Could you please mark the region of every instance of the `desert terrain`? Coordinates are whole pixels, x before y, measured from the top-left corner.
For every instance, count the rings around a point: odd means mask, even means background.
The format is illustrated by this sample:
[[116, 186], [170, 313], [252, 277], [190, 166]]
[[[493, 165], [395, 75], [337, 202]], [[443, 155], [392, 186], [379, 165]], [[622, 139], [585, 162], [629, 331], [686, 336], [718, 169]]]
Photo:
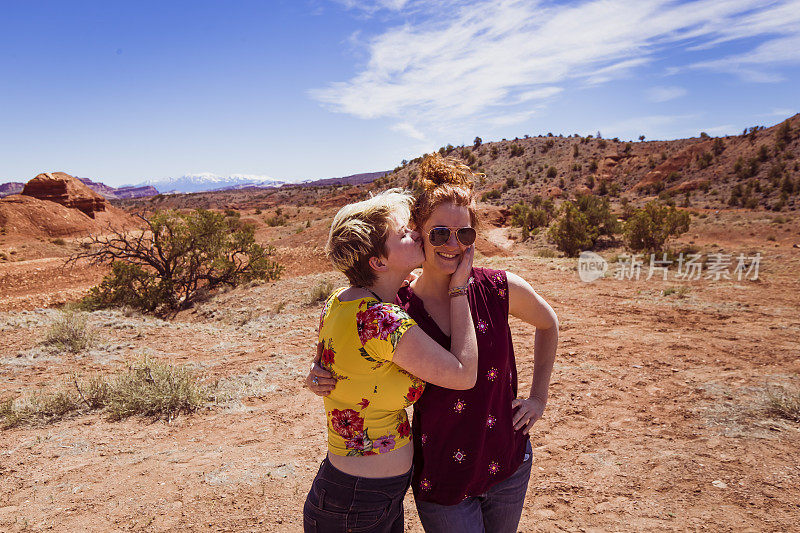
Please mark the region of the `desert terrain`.
[[[778, 126], [720, 140], [708, 138], [630, 143], [587, 138], [538, 136], [471, 147], [442, 147], [485, 175], [478, 188], [483, 219], [475, 265], [507, 269], [524, 277], [552, 305], [560, 320], [560, 340], [547, 411], [533, 429], [534, 467], [519, 531], [797, 531], [800, 520], [800, 422], [771, 410], [771, 397], [800, 391], [800, 184], [800, 116], [794, 116], [786, 136]], [[302, 386], [314, 350], [320, 303], [314, 296], [325, 284], [344, 285], [344, 277], [332, 270], [322, 251], [330, 222], [338, 207], [375, 189], [408, 185], [419, 161], [409, 161], [373, 183], [319, 185], [105, 200], [64, 173], [39, 175], [62, 185], [60, 198], [48, 188], [39, 198], [16, 193], [0, 200], [0, 401], [29, 397], [95, 374], [112, 375], [143, 357], [190, 367], [218, 392], [201, 410], [166, 421], [135, 417], [113, 422], [102, 412], [81, 412], [52, 423], [26, 424], [0, 429], [0, 531], [301, 531], [303, 501], [326, 448], [323, 402]], [[81, 313], [92, 341], [76, 354], [44, 343], [48, 331], [110, 268], [81, 260], [67, 267], [64, 261], [113, 225], [137, 231], [136, 213], [200, 207], [217, 210], [254, 226], [256, 242], [274, 247], [274, 257], [286, 268], [278, 281], [252, 283], [221, 291], [166, 321], [125, 308]], [[691, 214], [691, 229], [669, 244], [673, 251], [698, 252], [709, 262], [712, 254], [730, 254], [730, 277], [681, 280], [674, 264], [664, 281], [659, 274], [647, 280], [648, 257], [639, 278], [614, 276], [625, 263], [623, 241], [610, 238], [595, 249], [609, 264], [604, 277], [588, 283], [580, 280], [577, 259], [563, 257], [540, 231], [527, 240], [511, 223], [509, 206], [538, 194], [559, 202], [577, 192], [607, 196], [615, 213], [652, 199], [675, 200]], [[535, 333], [532, 327], [511, 319], [521, 393], [530, 387]], [[758, 276], [738, 277], [733, 271], [739, 254], [760, 257]], [[410, 492], [406, 500], [406, 530], [422, 532]]]
[[[793, 531], [800, 521], [800, 424], [768, 413], [766, 399], [771, 389], [800, 387], [800, 278], [799, 219], [754, 211], [724, 210], [693, 216], [691, 229], [676, 244], [692, 243], [703, 252], [762, 254], [758, 280], [714, 279], [676, 281], [672, 270], [667, 279], [615, 279], [612, 274], [588, 284], [579, 280], [576, 260], [556, 257], [539, 241], [518, 242], [515, 228], [488, 226], [476, 264], [511, 270], [525, 277], [555, 308], [562, 328], [548, 409], [533, 430], [534, 470], [519, 531]], [[143, 355], [196, 368], [208, 381], [219, 381], [237, 393], [198, 412], [166, 422], [135, 418], [113, 423], [100, 414], [81, 414], [53, 424], [0, 429], [0, 530], [9, 531], [301, 531], [301, 506], [325, 449], [323, 403], [302, 386], [313, 353], [319, 304], [309, 302], [311, 289], [326, 280], [340, 285], [345, 278], [329, 269], [320, 250], [330, 214], [291, 207], [288, 225], [258, 228], [258, 239], [277, 246], [277, 256], [287, 269], [279, 281], [240, 287], [217, 295], [167, 321], [124, 310], [95, 311], [86, 316], [96, 341], [82, 353], [59, 352], [42, 344], [43, 335], [60, 314], [59, 303], [73, 301], [101, 278], [102, 267], [61, 268], [65, 253], [79, 245], [79, 238], [58, 246], [45, 241], [30, 245], [36, 257], [0, 265], [1, 394], [11, 398], [94, 372], [110, 372]], [[521, 392], [530, 386], [534, 330], [515, 319], [512, 324]], [[421, 531], [410, 493], [406, 501], [406, 531]], [[600, 252], [611, 262], [617, 249]]]

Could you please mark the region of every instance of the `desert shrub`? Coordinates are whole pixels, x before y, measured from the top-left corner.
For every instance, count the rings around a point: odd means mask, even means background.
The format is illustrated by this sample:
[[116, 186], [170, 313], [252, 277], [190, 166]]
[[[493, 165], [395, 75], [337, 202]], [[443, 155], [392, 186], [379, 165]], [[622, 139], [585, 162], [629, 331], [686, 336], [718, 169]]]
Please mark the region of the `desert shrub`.
[[595, 185], [595, 180], [594, 176], [590, 175], [591, 176], [588, 176], [585, 183], [586, 185], [589, 189], [593, 189]]
[[549, 166], [551, 167], [548, 167], [546, 175], [548, 179], [554, 179], [557, 175], [557, 169], [553, 166]]
[[490, 150], [490, 156], [492, 159], [496, 159], [498, 156], [498, 150], [497, 146], [492, 146]]
[[619, 231], [618, 224], [615, 216], [610, 209], [610, 203], [608, 199], [589, 194], [580, 194], [576, 195], [575, 204], [580, 211], [586, 215], [588, 223], [599, 236], [603, 235], [610, 236]]
[[158, 419], [163, 417], [170, 420], [180, 413], [191, 413], [203, 405], [206, 399], [206, 391], [197, 374], [186, 365], [178, 366], [148, 358], [145, 358], [131, 365], [110, 384], [107, 399], [107, 412], [112, 420], [118, 420], [137, 415]]
[[702, 170], [710, 166], [713, 160], [713, 155], [709, 152], [704, 152], [698, 155], [696, 159], [698, 168]]
[[268, 226], [272, 227], [283, 226], [287, 225], [288, 221], [287, 217], [281, 214], [276, 214], [276, 215], [268, 217], [265, 220]]
[[523, 231], [523, 238], [527, 238], [528, 233], [537, 228], [547, 226], [550, 222], [552, 213], [545, 208], [541, 207], [535, 207], [529, 204], [520, 202], [511, 206], [512, 220], [512, 225], [516, 227], [521, 227]]
[[712, 146], [712, 152], [713, 152], [715, 156], [719, 156], [724, 150], [725, 148], [725, 144], [723, 139], [719, 137], [714, 140], [714, 142]]
[[147, 225], [144, 231], [133, 234], [116, 231], [110, 236], [93, 237], [92, 243], [98, 245], [97, 250], [85, 250], [71, 256], [68, 263], [84, 257], [96, 264], [110, 263], [113, 271], [81, 301], [81, 308], [88, 309], [125, 305], [147, 312], [163, 315], [173, 314], [220, 286], [234, 287], [256, 279], [272, 280], [278, 279], [284, 267], [271, 260], [274, 250], [272, 246], [263, 247], [254, 241], [254, 226], [244, 224], [236, 217], [229, 217], [207, 210], [199, 209], [192, 212], [158, 211], [149, 218], [138, 215]]
[[575, 158], [579, 157], [580, 153], [579, 147], [576, 143], [574, 146], [573, 144], [573, 157]]
[[639, 251], [658, 252], [663, 250], [668, 239], [673, 236], [678, 236], [688, 231], [690, 223], [690, 217], [687, 212], [679, 210], [672, 206], [666, 206], [656, 201], [651, 201], [646, 204], [643, 209], [637, 209], [625, 223], [624, 234], [627, 246], [633, 251]]
[[589, 162], [588, 167], [589, 171], [593, 173], [597, 171], [598, 167], [598, 165], [597, 160], [593, 159]]
[[605, 149], [607, 145], [607, 144], [606, 140], [602, 139], [599, 139], [598, 144], [598, 148], [601, 149]]
[[510, 177], [506, 178], [506, 187], [509, 188], [514, 188], [518, 187], [518, 183], [515, 177]]
[[500, 198], [503, 194], [499, 191], [501, 190], [493, 189], [492, 190], [484, 192], [481, 196], [481, 200], [484, 201]]
[[759, 161], [763, 162], [767, 161], [770, 157], [769, 148], [765, 145], [761, 145], [759, 148], [758, 157]]
[[312, 287], [309, 295], [308, 304], [315, 304], [326, 300], [334, 289], [333, 282], [326, 280], [322, 280]]
[[81, 352], [90, 346], [94, 342], [93, 334], [87, 326], [87, 320], [85, 314], [77, 314], [71, 310], [60, 314], [46, 332], [43, 344], [56, 347], [59, 349], [75, 353]]
[[480, 147], [482, 143], [482, 139], [480, 137], [476, 136], [473, 142], [473, 148], [476, 149]]
[[516, 143], [513, 143], [510, 147], [510, 157], [515, 157], [524, 155], [525, 151], [523, 147]]
[[232, 209], [225, 209], [224, 212], [225, 217], [229, 217], [238, 218], [242, 215], [240, 212]]
[[767, 396], [767, 410], [772, 414], [796, 422], [800, 422], [800, 390], [791, 391], [784, 389], [773, 389], [768, 391]]
[[57, 238], [50, 241], [54, 244], [60, 246], [64, 246], [66, 243], [64, 239], [60, 238]]
[[548, 229], [548, 239], [569, 257], [575, 257], [582, 251], [592, 247], [598, 235], [597, 229], [590, 226], [587, 216], [583, 213], [571, 201], [566, 201], [562, 205], [559, 219]]
[[676, 171], [672, 171], [666, 176], [665, 181], [670, 182], [679, 181], [682, 177], [680, 173]]

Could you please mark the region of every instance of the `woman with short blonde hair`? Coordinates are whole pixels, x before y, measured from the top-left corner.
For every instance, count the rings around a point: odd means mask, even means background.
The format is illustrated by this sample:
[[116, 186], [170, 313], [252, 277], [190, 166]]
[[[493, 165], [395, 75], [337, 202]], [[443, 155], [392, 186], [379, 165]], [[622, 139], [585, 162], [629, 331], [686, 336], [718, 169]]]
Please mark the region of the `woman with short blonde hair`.
[[313, 482], [304, 506], [304, 526], [307, 531], [349, 531], [403, 532], [403, 498], [410, 483], [413, 451], [410, 426], [404, 409], [419, 398], [427, 382], [455, 389], [471, 388], [476, 379], [477, 353], [474, 328], [464, 293], [474, 251], [465, 254], [452, 280], [453, 296], [450, 301], [451, 318], [460, 325], [453, 330], [453, 341], [448, 351], [426, 335], [402, 309], [392, 303], [405, 278], [424, 260], [418, 234], [408, 227], [411, 198], [408, 194], [393, 190], [342, 208], [334, 218], [325, 251], [336, 268], [345, 274], [351, 284], [333, 292], [325, 302], [320, 319], [318, 354], [320, 364], [338, 380], [337, 389], [325, 398], [325, 409], [328, 422], [328, 452]]

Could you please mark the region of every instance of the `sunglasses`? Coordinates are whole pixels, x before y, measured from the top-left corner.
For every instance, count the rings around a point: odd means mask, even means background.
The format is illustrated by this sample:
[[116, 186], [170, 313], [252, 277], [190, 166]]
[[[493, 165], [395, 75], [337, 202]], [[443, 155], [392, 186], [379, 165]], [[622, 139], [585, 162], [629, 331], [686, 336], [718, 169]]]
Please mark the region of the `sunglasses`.
[[471, 227], [452, 228], [443, 226], [432, 227], [429, 233], [429, 241], [434, 246], [440, 246], [445, 244], [449, 241], [451, 234], [455, 231], [458, 242], [465, 246], [470, 246], [476, 241], [476, 230]]

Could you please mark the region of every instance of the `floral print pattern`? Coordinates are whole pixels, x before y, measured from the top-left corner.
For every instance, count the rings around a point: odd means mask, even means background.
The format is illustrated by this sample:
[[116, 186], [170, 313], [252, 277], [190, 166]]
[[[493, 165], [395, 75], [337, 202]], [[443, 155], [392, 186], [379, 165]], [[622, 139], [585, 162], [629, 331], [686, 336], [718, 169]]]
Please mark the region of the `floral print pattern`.
[[424, 491], [428, 491], [430, 490], [432, 485], [430, 480], [423, 478], [420, 482], [420, 488]]
[[476, 328], [479, 333], [484, 334], [488, 331], [488, 325], [484, 320], [480, 319], [479, 319], [476, 324]]
[[487, 371], [487, 375], [486, 376], [489, 381], [494, 381], [498, 376], [498, 369], [494, 367], [492, 367]]
[[489, 428], [493, 428], [496, 422], [496, 418], [492, 415], [487, 416], [486, 427]]
[[495, 475], [499, 472], [500, 468], [500, 467], [497, 461], [492, 461], [489, 465], [488, 470], [491, 475]]
[[362, 398], [361, 402], [358, 403], [362, 410], [367, 408], [369, 406], [370, 402], [368, 399], [364, 398]]
[[453, 458], [456, 462], [461, 463], [465, 460], [466, 456], [466, 454], [462, 451], [463, 450], [457, 449], [453, 455]]
[[395, 437], [391, 435], [387, 435], [377, 438], [373, 443], [373, 447], [377, 449], [378, 453], [386, 453], [393, 450], [395, 446]]
[[423, 383], [415, 383], [408, 389], [408, 393], [406, 395], [406, 399], [409, 403], [409, 405], [417, 401], [421, 396], [424, 390], [425, 384]]
[[396, 430], [400, 437], [409, 437], [411, 433], [410, 425], [408, 421], [406, 420], [397, 426]]
[[366, 304], [366, 309], [357, 313], [356, 318], [356, 322], [359, 338], [362, 345], [371, 339], [377, 338], [381, 340], [390, 340], [394, 348], [400, 337], [394, 334], [402, 324], [404, 320], [409, 319], [408, 315], [404, 315], [397, 307], [378, 302], [369, 302], [363, 301], [362, 305]]
[[330, 412], [330, 418], [334, 431], [345, 439], [351, 439], [356, 435], [362, 432], [364, 421], [355, 410], [349, 409], [340, 410], [335, 409]]

